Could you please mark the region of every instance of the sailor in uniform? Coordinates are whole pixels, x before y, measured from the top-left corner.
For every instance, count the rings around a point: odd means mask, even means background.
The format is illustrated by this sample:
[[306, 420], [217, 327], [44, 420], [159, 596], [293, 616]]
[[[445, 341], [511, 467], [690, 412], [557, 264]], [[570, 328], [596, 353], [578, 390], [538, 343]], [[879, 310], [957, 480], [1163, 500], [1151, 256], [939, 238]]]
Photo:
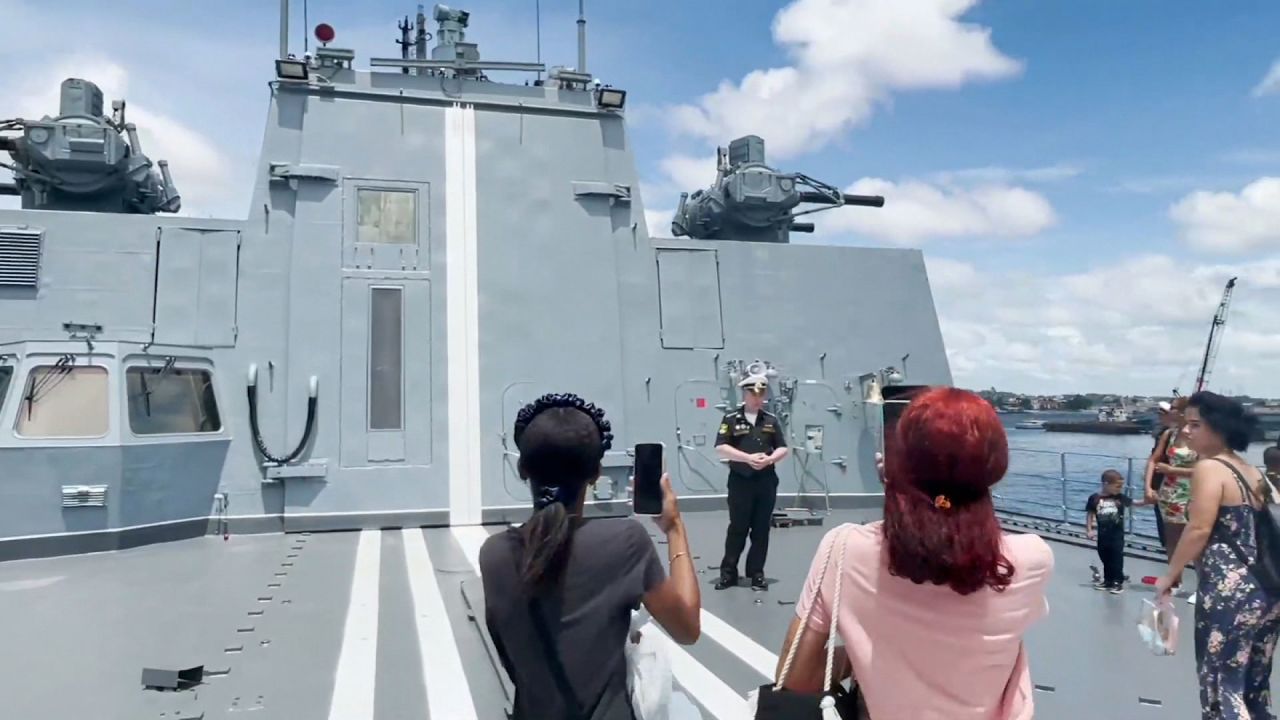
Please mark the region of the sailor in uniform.
[[719, 579], [714, 588], [718, 590], [737, 585], [739, 558], [750, 534], [751, 547], [747, 555], [745, 569], [753, 590], [762, 591], [767, 589], [764, 572], [772, 514], [774, 510], [779, 479], [774, 466], [787, 455], [788, 451], [781, 424], [777, 417], [763, 409], [768, 383], [766, 376], [751, 375], [738, 384], [743, 391], [743, 404], [723, 417], [715, 442], [717, 453], [729, 461], [728, 490], [729, 521]]

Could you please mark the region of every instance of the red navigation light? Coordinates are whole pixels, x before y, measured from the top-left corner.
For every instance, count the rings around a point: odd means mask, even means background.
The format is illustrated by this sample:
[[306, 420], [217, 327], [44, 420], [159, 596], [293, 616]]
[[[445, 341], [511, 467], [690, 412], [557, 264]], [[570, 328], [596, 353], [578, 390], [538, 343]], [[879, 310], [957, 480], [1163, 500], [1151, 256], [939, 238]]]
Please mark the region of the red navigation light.
[[322, 43], [329, 43], [335, 38], [336, 34], [334, 28], [330, 25], [326, 23], [321, 23], [315, 27], [314, 34], [317, 39]]

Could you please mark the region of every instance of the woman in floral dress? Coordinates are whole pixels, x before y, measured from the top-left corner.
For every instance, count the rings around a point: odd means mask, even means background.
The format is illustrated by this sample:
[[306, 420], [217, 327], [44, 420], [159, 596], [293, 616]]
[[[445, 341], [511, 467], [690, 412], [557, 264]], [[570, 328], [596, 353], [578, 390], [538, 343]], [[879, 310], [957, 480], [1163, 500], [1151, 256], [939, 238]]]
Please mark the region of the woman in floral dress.
[[1187, 444], [1187, 438], [1179, 426], [1184, 423], [1188, 399], [1184, 397], [1174, 399], [1169, 413], [1181, 420], [1171, 431], [1163, 447], [1164, 461], [1156, 464], [1153, 470], [1161, 475], [1163, 481], [1157, 493], [1158, 507], [1162, 514], [1165, 530], [1164, 540], [1167, 556], [1171, 558], [1188, 520], [1187, 506], [1191, 498], [1191, 475], [1198, 456]]
[[1190, 519], [1174, 553], [1168, 573], [1157, 582], [1157, 592], [1162, 596], [1180, 583], [1185, 565], [1197, 560], [1198, 598], [1195, 614], [1195, 651], [1200, 687], [1202, 720], [1275, 720], [1270, 710], [1270, 682], [1272, 659], [1280, 629], [1280, 598], [1269, 597], [1250, 572], [1248, 564], [1256, 560], [1253, 507], [1260, 507], [1256, 498], [1264, 497], [1262, 474], [1238, 453], [1248, 447], [1257, 420], [1238, 403], [1214, 393], [1200, 391], [1190, 398], [1184, 431], [1187, 443], [1200, 457], [1193, 474]]

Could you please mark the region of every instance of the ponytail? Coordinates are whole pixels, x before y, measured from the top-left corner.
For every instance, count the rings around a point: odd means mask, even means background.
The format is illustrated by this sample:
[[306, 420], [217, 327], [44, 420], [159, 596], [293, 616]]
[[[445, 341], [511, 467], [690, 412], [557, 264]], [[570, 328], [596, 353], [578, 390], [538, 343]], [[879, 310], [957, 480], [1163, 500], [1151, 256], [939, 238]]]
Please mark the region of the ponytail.
[[520, 530], [524, 546], [520, 570], [521, 580], [530, 594], [537, 594], [544, 589], [557, 584], [566, 564], [573, 528], [569, 514], [565, 506], [558, 502], [552, 502], [537, 510]]

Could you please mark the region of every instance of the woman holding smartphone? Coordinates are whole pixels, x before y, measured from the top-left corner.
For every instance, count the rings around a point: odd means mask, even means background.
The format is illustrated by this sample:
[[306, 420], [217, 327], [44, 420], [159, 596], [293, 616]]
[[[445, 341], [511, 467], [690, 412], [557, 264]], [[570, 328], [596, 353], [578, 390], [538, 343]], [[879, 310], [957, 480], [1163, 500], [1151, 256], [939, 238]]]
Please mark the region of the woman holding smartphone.
[[538, 718], [590, 718], [594, 720], [633, 720], [624, 647], [630, 627], [630, 611], [643, 606], [677, 643], [693, 644], [700, 635], [700, 593], [684, 526], [668, 476], [661, 476], [662, 512], [652, 519], [667, 538], [669, 576], [645, 527], [634, 518], [582, 518], [586, 490], [602, 473], [601, 459], [613, 440], [604, 412], [573, 394], [544, 396], [520, 411], [514, 426], [514, 440], [520, 451], [519, 473], [530, 485], [534, 501], [533, 516], [521, 526], [489, 537], [480, 551], [480, 566], [485, 595], [486, 622], [502, 662], [515, 688], [514, 717], [518, 720]]

